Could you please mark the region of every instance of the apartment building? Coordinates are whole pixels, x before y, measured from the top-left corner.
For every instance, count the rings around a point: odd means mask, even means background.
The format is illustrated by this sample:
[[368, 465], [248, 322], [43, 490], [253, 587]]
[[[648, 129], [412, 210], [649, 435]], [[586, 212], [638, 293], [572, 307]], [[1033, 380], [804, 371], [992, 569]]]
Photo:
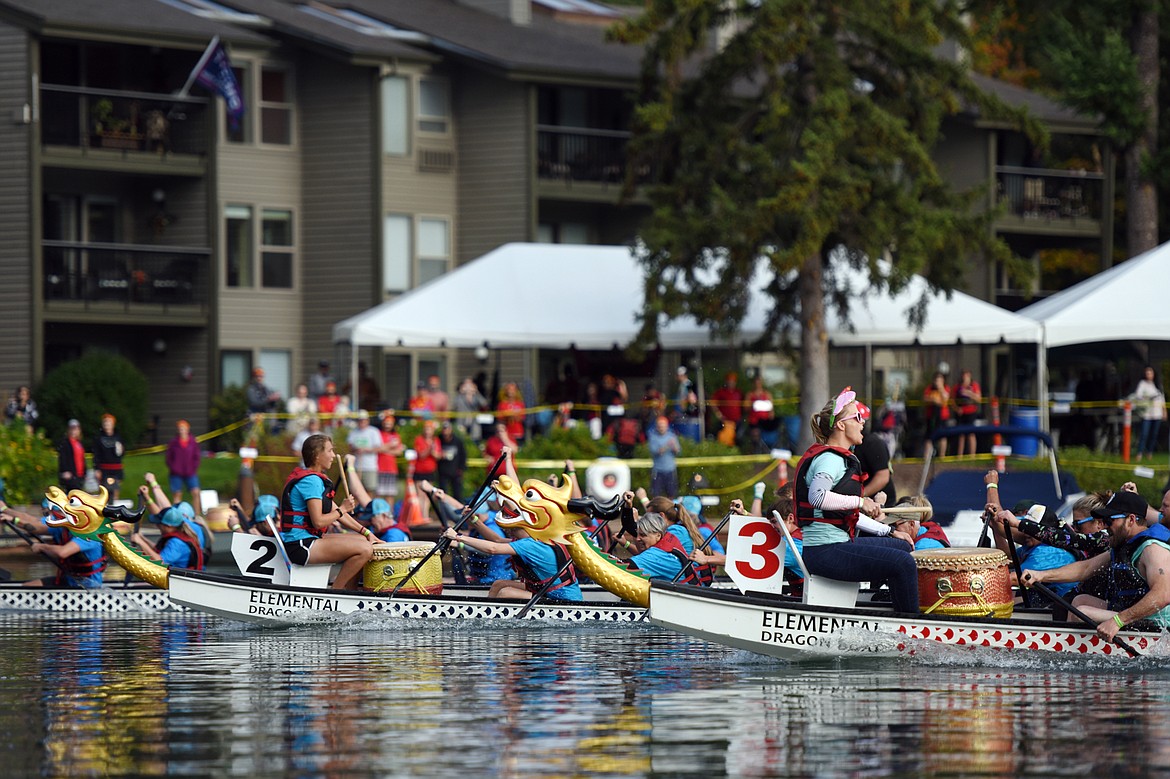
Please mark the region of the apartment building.
[[[121, 353], [139, 365], [152, 382], [151, 411], [165, 431], [180, 416], [205, 430], [209, 399], [227, 385], [245, 383], [252, 367], [265, 367], [267, 382], [286, 395], [325, 358], [340, 376], [350, 372], [348, 349], [331, 344], [332, 324], [426, 282], [510, 240], [618, 244], [631, 240], [648, 210], [638, 197], [623, 201], [624, 155], [640, 53], [604, 40], [604, 28], [618, 13], [588, 0], [106, 0], [100, 4], [55, 0], [0, 0], [0, 59], [7, 77], [0, 86], [0, 199], [0, 298], [10, 319], [0, 338], [0, 389], [31, 383], [62, 362], [96, 348]], [[1112, 167], [1082, 173], [1033, 167], [1012, 131], [969, 116], [956, 120], [938, 154], [957, 184], [988, 184], [989, 204], [1009, 203], [996, 228], [1028, 255], [1053, 246], [1089, 246], [1107, 240]], [[400, 404], [418, 378], [437, 372], [449, 386], [483, 365], [479, 356], [454, 350], [407, 351], [390, 346], [363, 355], [388, 404]], [[220, 98], [198, 87], [183, 91], [196, 63], [216, 36], [226, 46], [245, 101], [243, 122], [231, 124]], [[1006, 91], [1004, 98], [1044, 109], [1039, 118], [1080, 137], [1093, 138], [1093, 125], [1031, 95]], [[531, 375], [540, 387], [555, 359], [510, 355], [498, 364], [505, 375]], [[984, 268], [967, 280], [974, 294], [1009, 303], [993, 269]], [[500, 302], [468, 300], [450, 305], [480, 307], [485, 317], [507, 315]]]

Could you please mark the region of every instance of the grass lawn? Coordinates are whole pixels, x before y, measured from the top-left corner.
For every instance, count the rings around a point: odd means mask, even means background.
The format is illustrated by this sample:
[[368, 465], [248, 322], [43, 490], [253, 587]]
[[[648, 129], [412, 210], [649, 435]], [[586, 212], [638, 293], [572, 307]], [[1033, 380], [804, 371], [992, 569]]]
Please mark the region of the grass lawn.
[[[240, 462], [237, 457], [204, 457], [199, 470], [201, 488], [219, 491], [222, 503], [236, 494]], [[139, 486], [146, 483], [144, 474], [148, 472], [153, 473], [166, 490], [168, 472], [164, 460], [164, 454], [158, 454], [129, 456], [124, 459], [124, 480], [122, 490], [122, 498], [133, 499], [133, 494]]]

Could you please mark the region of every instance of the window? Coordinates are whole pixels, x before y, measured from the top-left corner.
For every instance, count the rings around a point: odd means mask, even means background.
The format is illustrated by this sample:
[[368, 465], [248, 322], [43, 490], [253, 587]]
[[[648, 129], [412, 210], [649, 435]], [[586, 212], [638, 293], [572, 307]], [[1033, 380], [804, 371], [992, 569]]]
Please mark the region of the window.
[[250, 380], [252, 360], [251, 352], [244, 351], [225, 351], [221, 352], [220, 363], [220, 386], [221, 390], [232, 386], [245, 387]]
[[279, 392], [282, 398], [287, 398], [291, 396], [291, 353], [286, 350], [277, 350], [264, 349], [260, 350], [258, 365], [265, 371], [264, 384], [274, 391]]
[[268, 288], [278, 288], [291, 289], [293, 285], [293, 228], [291, 211], [265, 209], [262, 214], [261, 257], [261, 286]]
[[293, 102], [290, 73], [282, 68], [264, 65], [259, 67], [259, 80], [258, 101], [256, 86], [252, 80], [254, 68], [246, 64], [233, 67], [241, 92], [241, 98], [246, 109], [242, 120], [234, 130], [225, 119], [225, 136], [228, 141], [236, 143], [250, 143], [258, 137], [260, 143], [274, 145], [291, 145], [293, 138]]
[[444, 134], [449, 131], [450, 107], [448, 81], [432, 78], [422, 78], [419, 82], [418, 109], [418, 128], [420, 132]]
[[267, 144], [290, 145], [292, 141], [292, 98], [289, 83], [289, 75], [287, 71], [271, 67], [262, 67], [259, 110], [261, 126], [261, 142]]
[[229, 205], [225, 210], [225, 282], [227, 287], [254, 287], [252, 269], [253, 246], [252, 242], [253, 226], [252, 208], [248, 206]]
[[412, 221], [409, 215], [391, 214], [384, 217], [383, 246], [383, 281], [386, 292], [399, 292], [408, 289], [410, 285], [412, 254], [411, 229]]
[[418, 285], [437, 278], [447, 272], [450, 259], [449, 234], [449, 225], [447, 219], [431, 218], [420, 218], [418, 224], [418, 248], [419, 262]]
[[[225, 209], [225, 252], [224, 285], [231, 288], [250, 288], [258, 286], [268, 289], [292, 289], [294, 285], [295, 263], [295, 237], [292, 210], [265, 208], [257, 209], [248, 205], [228, 205]], [[260, 214], [259, 226], [254, 216], [257, 210]]]
[[382, 150], [384, 154], [405, 155], [409, 153], [409, 82], [405, 77], [388, 77], [381, 80]]

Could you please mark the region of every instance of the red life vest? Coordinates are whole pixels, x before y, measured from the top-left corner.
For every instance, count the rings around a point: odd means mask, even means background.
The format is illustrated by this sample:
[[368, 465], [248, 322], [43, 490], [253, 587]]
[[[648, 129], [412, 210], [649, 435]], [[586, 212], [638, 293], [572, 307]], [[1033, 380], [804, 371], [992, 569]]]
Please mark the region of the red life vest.
[[811, 462], [821, 453], [830, 452], [845, 459], [845, 472], [841, 479], [832, 487], [831, 491], [839, 494], [861, 496], [863, 485], [860, 461], [851, 450], [823, 444], [813, 444], [806, 451], [799, 463], [794, 477], [796, 506], [796, 515], [799, 526], [803, 528], [815, 522], [822, 522], [844, 528], [851, 539], [854, 537], [856, 524], [859, 517], [859, 509], [855, 508], [847, 511], [822, 511], [823, 517], [815, 517], [816, 508], [809, 502], [809, 489], [806, 476]]
[[945, 547], [950, 547], [951, 545], [941, 526], [932, 521], [921, 522], [921, 526], [926, 532], [919, 535], [917, 540], [929, 538], [939, 542]]
[[[91, 559], [84, 552], [80, 551], [60, 561], [61, 567], [55, 577], [55, 585], [62, 586], [68, 584], [66, 577], [83, 578], [101, 573], [107, 568], [107, 558], [103, 551], [98, 557]], [[66, 544], [70, 539], [70, 534], [66, 530], [58, 528], [52, 528], [50, 534], [56, 544]]]
[[680, 562], [682, 573], [677, 582], [699, 586], [710, 586], [713, 577], [709, 565], [693, 563], [690, 559], [680, 540], [673, 534], [665, 531], [659, 541], [652, 546], [673, 555]]
[[160, 542], [158, 547], [160, 554], [164, 545], [173, 539], [186, 545], [190, 551], [189, 564], [186, 569], [199, 571], [205, 568], [204, 550], [198, 541], [174, 531], [160, 533]]
[[[576, 570], [574, 564], [565, 565], [571, 559], [565, 545], [545, 542], [554, 550], [556, 568], [559, 573], [559, 580], [545, 592], [550, 593], [577, 582]], [[535, 593], [541, 590], [553, 578], [543, 579], [537, 579], [528, 565], [524, 563], [521, 557], [514, 555], [511, 560], [518, 577], [525, 585], [528, 590]]]
[[294, 511], [291, 502], [291, 491], [302, 479], [313, 477], [321, 479], [324, 485], [324, 495], [322, 501], [322, 514], [332, 513], [334, 506], [332, 499], [335, 494], [335, 488], [332, 482], [321, 473], [297, 466], [291, 473], [286, 482], [282, 496], [281, 505], [280, 532], [286, 532], [296, 529], [303, 529], [317, 537], [321, 537], [328, 528], [315, 528], [310, 520], [307, 511]]

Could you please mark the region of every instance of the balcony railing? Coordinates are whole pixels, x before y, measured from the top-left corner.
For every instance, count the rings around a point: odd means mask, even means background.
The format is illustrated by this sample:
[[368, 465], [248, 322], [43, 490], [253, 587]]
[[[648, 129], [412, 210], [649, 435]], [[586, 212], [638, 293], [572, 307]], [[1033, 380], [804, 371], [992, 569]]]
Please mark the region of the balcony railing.
[[177, 306], [203, 308], [208, 302], [210, 251], [206, 249], [56, 241], [44, 241], [44, 295], [47, 306], [56, 301], [72, 301], [90, 304], [122, 304], [127, 310], [135, 306]]
[[209, 110], [207, 98], [189, 97], [181, 100], [169, 95], [44, 84], [41, 90], [42, 141], [43, 145], [169, 154], [203, 155], [208, 152], [209, 135], [207, 123], [214, 112]]
[[539, 178], [557, 180], [614, 183], [619, 183], [624, 180], [626, 168], [626, 152], [631, 133], [623, 131], [561, 127], [545, 125], [537, 125], [537, 173]]
[[1104, 178], [1102, 173], [1000, 166], [996, 168], [998, 201], [1006, 204], [1007, 214], [1027, 220], [1039, 220], [1070, 223], [1101, 220], [1102, 214]]

